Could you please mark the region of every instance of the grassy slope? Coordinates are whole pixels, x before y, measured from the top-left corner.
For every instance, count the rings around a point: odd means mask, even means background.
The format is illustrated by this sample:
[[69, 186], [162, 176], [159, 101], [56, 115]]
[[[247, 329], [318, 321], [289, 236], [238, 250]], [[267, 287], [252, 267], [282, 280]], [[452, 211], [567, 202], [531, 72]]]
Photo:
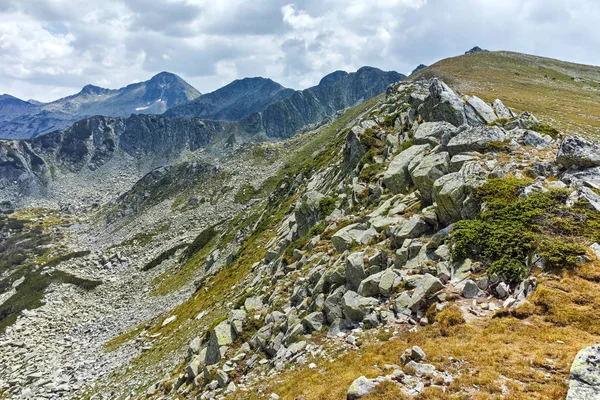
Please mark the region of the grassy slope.
[[[458, 90], [466, 94], [476, 95], [489, 102], [499, 98], [508, 106], [518, 111], [529, 111], [545, 122], [565, 132], [593, 136], [600, 136], [600, 67], [577, 64], [512, 52], [489, 52], [455, 57], [442, 60], [421, 71], [411, 78], [438, 76]], [[571, 78], [583, 78], [586, 82], [576, 82]]]

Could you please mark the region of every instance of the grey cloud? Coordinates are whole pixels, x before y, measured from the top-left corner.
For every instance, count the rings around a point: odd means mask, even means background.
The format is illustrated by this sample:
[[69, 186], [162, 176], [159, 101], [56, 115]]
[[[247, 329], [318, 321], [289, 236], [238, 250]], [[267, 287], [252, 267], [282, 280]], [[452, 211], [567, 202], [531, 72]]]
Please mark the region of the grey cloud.
[[[478, 0], [451, 1], [447, 0], [307, 0], [302, 2], [293, 0], [155, 0], [105, 0], [101, 2], [75, 2], [67, 0], [0, 0], [0, 18], [8, 23], [5, 32], [0, 31], [0, 83], [18, 92], [12, 94], [26, 98], [46, 95], [48, 88], [59, 91], [73, 90], [87, 83], [118, 87], [166, 70], [179, 74], [204, 93], [235, 78], [260, 75], [267, 76], [287, 86], [301, 88], [317, 83], [321, 76], [338, 69], [354, 70], [364, 65], [407, 73], [420, 63], [430, 64], [442, 58], [460, 54], [476, 45], [494, 50], [513, 50], [590, 64], [600, 64], [600, 55], [594, 51], [600, 44], [596, 21], [600, 13], [600, 4], [594, 0], [505, 0], [501, 2]], [[58, 56], [45, 52], [40, 53], [39, 49], [56, 49]], [[287, 5], [288, 16], [287, 21], [282, 10]]]

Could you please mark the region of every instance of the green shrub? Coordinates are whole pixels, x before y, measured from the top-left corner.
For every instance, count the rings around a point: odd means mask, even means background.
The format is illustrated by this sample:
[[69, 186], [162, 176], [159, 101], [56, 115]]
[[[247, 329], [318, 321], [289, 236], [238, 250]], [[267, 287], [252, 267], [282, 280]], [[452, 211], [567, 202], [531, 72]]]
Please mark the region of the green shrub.
[[361, 173], [360, 171], [359, 178], [365, 182], [369, 182], [373, 180], [377, 174], [381, 172], [383, 168], [383, 164], [382, 164], [372, 163], [374, 164], [370, 164], [366, 167], [362, 168]]
[[539, 124], [530, 129], [544, 135], [548, 135], [554, 139], [555, 139], [559, 136], [560, 132], [556, 129], [548, 125], [543, 124]]
[[383, 127], [393, 128], [396, 120], [400, 114], [400, 112], [396, 112], [385, 116], [383, 123], [382, 124]]
[[174, 256], [177, 251], [183, 248], [187, 247], [187, 243], [182, 243], [171, 248], [163, 252], [155, 258], [146, 264], [142, 269], [142, 271], [147, 271], [152, 269], [159, 265], [164, 261]]
[[322, 218], [324, 218], [328, 216], [335, 210], [337, 199], [337, 197], [334, 197], [328, 196], [323, 198], [322, 198], [319, 203], [320, 214]]
[[508, 151], [508, 146], [510, 142], [510, 140], [505, 140], [503, 141], [491, 141], [485, 144], [484, 149], [484, 151], [489, 152], [501, 152]]
[[326, 228], [326, 226], [322, 223], [318, 223], [310, 229], [308, 235], [311, 237], [313, 237], [322, 233], [323, 233]]
[[520, 190], [527, 185], [530, 181], [515, 178], [489, 179], [475, 191], [474, 198], [485, 203], [487, 208], [474, 220], [464, 220], [457, 222], [451, 236], [454, 240], [453, 255], [456, 260], [468, 258], [481, 261], [488, 266], [487, 273], [496, 273], [512, 283], [517, 283], [527, 275], [526, 259], [537, 250], [545, 258], [547, 267], [553, 270], [572, 268], [576, 265], [578, 256], [585, 253], [585, 248], [579, 243], [594, 240], [599, 235], [600, 214], [581, 205], [571, 208], [564, 205], [569, 192], [562, 190], [553, 190], [543, 193], [535, 193], [526, 198], [519, 197]]
[[585, 255], [586, 251], [585, 247], [571, 239], [563, 240], [545, 240], [540, 245], [540, 254], [545, 260], [547, 269], [555, 270], [572, 269], [576, 267], [578, 263], [578, 257]]
[[218, 225], [213, 225], [203, 230], [194, 240], [187, 248], [182, 255], [183, 259], [187, 259], [197, 252], [203, 249], [215, 236], [217, 232], [215, 227]]
[[491, 265], [488, 270], [488, 274], [496, 274], [502, 277], [507, 281], [512, 284], [517, 283], [523, 280], [527, 275], [528, 269], [524, 263], [516, 259], [507, 256], [495, 261], [491, 263]]

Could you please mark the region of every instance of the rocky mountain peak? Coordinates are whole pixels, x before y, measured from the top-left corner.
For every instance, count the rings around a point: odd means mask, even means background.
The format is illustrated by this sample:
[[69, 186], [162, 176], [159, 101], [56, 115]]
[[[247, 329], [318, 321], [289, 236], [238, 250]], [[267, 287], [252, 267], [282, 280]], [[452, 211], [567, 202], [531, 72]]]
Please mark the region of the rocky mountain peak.
[[107, 94], [111, 92], [111, 90], [93, 85], [91, 84], [87, 84], [89, 85], [85, 85], [82, 89], [82, 90], [77, 94], [81, 96], [96, 95], [103, 95]]
[[473, 54], [485, 52], [489, 52], [489, 50], [483, 49], [477, 46], [474, 47], [466, 52], [464, 53], [467, 54]]
[[319, 85], [320, 86], [325, 86], [334, 84], [343, 80], [348, 74], [346, 71], [338, 70], [340, 71], [335, 71], [327, 75], [320, 80]]
[[420, 64], [411, 72], [411, 76], [412, 75], [428, 67], [426, 66], [428, 65]]

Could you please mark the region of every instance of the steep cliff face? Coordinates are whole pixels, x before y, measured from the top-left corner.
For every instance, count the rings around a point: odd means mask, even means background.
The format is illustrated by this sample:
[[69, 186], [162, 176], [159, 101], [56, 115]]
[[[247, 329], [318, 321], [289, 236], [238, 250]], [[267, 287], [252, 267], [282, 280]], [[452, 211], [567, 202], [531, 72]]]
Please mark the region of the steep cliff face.
[[317, 86], [299, 91], [284, 88], [271, 80], [262, 78], [251, 78], [235, 81], [221, 89], [200, 97], [193, 101], [169, 110], [164, 115], [171, 117], [193, 117], [224, 120], [238, 120], [247, 131], [254, 134], [262, 133], [271, 138], [289, 138], [308, 125], [317, 123], [341, 110], [358, 104], [383, 92], [392, 83], [402, 80], [405, 76], [396, 72], [386, 72], [370, 67], [363, 67], [353, 74], [342, 71], [336, 71], [324, 77]]

